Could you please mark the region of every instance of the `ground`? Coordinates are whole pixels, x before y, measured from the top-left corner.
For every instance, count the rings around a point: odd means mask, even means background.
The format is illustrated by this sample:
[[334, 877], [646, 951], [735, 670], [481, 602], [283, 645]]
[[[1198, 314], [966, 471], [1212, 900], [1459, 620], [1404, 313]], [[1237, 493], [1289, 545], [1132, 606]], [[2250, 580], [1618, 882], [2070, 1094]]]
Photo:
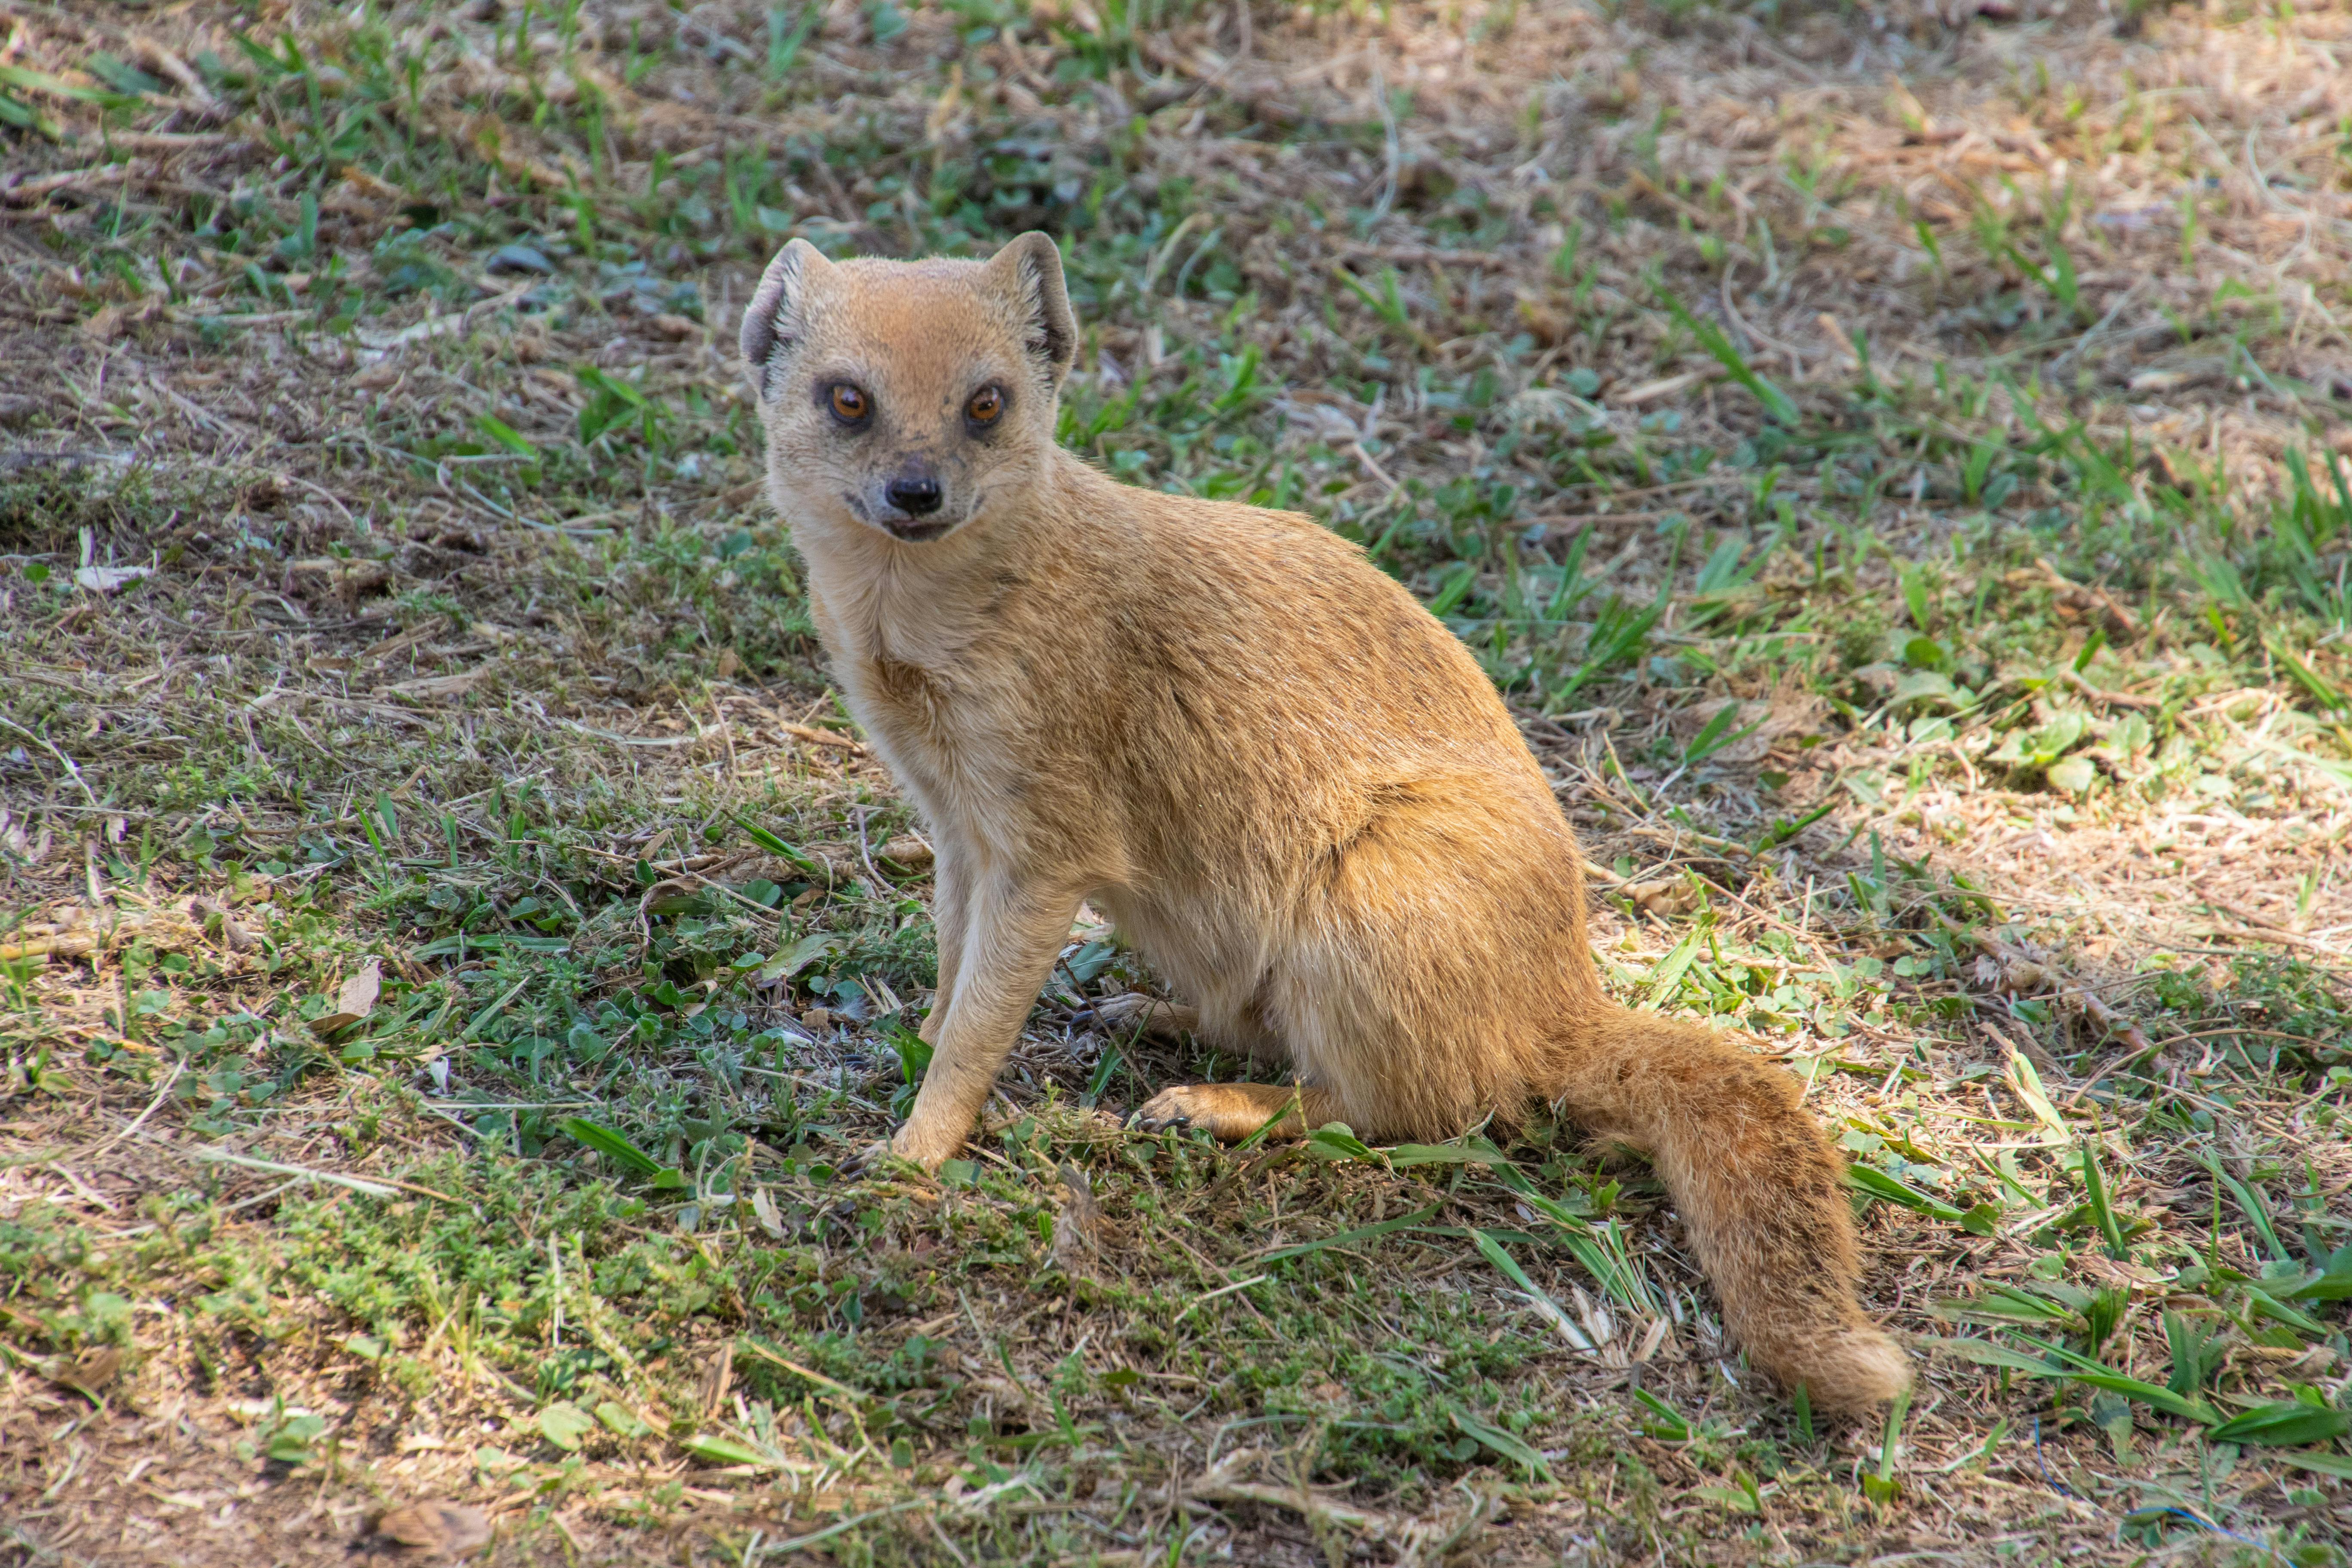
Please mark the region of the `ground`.
[[[1374, 6], [1123, 0], [356, 5], [0, 2], [0, 1561], [29, 1563], [2342, 1563], [2352, 1531], [2347, 1371], [2352, 752], [2352, 10], [2332, 6], [1517, 0]], [[1916, 1394], [1885, 1418], [1840, 1424], [1795, 1407], [1744, 1367], [1646, 1167], [1563, 1126], [1380, 1152], [1345, 1131], [1237, 1152], [1121, 1124], [1157, 1085], [1244, 1066], [1097, 1028], [1092, 1004], [1156, 982], [1108, 930], [1078, 929], [973, 1145], [939, 1176], [844, 1163], [891, 1124], [922, 1070], [929, 847], [826, 683], [730, 348], [757, 268], [793, 233], [837, 254], [982, 253], [1028, 226], [1059, 237], [1085, 332], [1063, 438], [1129, 481], [1298, 508], [1365, 546], [1479, 650], [1584, 837], [1607, 982], [1628, 1003], [1719, 1020], [1791, 1068], [1852, 1159], [1873, 1310], [1917, 1353]]]

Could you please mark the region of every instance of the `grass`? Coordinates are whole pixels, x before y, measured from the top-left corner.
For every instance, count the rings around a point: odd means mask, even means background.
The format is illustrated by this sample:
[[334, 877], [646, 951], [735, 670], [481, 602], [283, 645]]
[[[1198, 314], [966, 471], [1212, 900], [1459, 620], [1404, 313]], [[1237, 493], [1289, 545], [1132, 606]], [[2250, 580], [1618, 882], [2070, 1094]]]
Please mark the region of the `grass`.
[[[2343, 1562], [2349, 1426], [2345, 824], [2352, 772], [2352, 450], [2345, 447], [2347, 142], [2320, 103], [2342, 8], [1979, 21], [1821, 11], [1674, 5], [1261, 10], [967, 0], [940, 8], [51, 8], [7, 0], [1, 137], [0, 565], [0, 1515], [26, 1562], [341, 1560], [382, 1509], [441, 1497], [484, 1510], [499, 1562], [1715, 1562], [1834, 1560]], [[793, 232], [835, 253], [980, 252], [1032, 225], [1058, 235], [1087, 334], [1061, 437], [1131, 481], [1304, 510], [1365, 546], [1460, 633], [1517, 710], [1594, 862], [1596, 947], [1616, 995], [1740, 1027], [1790, 1067], [1853, 1162], [1874, 1307], [1919, 1350], [1921, 1387], [1885, 1421], [1841, 1426], [1750, 1381], [1646, 1169], [1564, 1127], [1380, 1151], [1341, 1128], [1232, 1151], [1118, 1124], [1160, 1083], [1248, 1068], [1091, 1028], [1092, 1002], [1153, 981], [1108, 931], [1076, 929], [979, 1137], [938, 1179], [845, 1171], [911, 1097], [931, 968], [927, 847], [824, 679], [790, 544], [757, 494], [757, 431], [728, 346], [760, 263]]]

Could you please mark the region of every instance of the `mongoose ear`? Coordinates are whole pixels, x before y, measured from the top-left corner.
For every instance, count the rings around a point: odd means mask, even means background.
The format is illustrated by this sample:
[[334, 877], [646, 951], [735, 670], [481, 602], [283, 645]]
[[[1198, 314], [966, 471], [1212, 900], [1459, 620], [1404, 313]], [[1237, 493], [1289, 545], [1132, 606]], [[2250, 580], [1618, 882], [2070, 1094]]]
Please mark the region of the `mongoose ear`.
[[1050, 236], [1033, 230], [1013, 239], [987, 263], [989, 272], [1010, 295], [1023, 317], [1027, 347], [1045, 371], [1051, 384], [1057, 388], [1074, 361], [1076, 348], [1076, 322], [1067, 297], [1061, 258]]
[[740, 344], [748, 374], [763, 399], [770, 395], [769, 369], [778, 352], [790, 349], [802, 332], [803, 303], [810, 280], [832, 269], [833, 264], [806, 239], [793, 238], [772, 258], [745, 310], [740, 326]]

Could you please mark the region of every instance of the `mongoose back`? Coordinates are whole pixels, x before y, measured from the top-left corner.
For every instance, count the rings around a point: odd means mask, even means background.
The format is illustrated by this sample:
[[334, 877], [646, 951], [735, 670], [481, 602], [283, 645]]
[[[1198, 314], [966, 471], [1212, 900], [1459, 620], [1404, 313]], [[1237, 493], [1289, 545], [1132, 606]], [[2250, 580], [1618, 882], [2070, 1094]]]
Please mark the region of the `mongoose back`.
[[894, 1150], [932, 1169], [962, 1146], [1085, 900], [1109, 914], [1188, 1005], [1156, 1020], [1291, 1069], [1295, 1083], [1170, 1087], [1139, 1115], [1240, 1139], [1295, 1105], [1278, 1132], [1341, 1120], [1369, 1140], [1442, 1139], [1543, 1100], [1588, 1129], [1646, 1150], [1664, 1177], [1736, 1335], [1759, 1366], [1824, 1409], [1863, 1410], [1907, 1386], [1906, 1359], [1856, 1304], [1857, 1251], [1838, 1155], [1801, 1106], [1793, 1079], [1704, 1027], [1619, 1008], [1605, 998], [1587, 942], [1581, 855], [1549, 787], [1491, 684], [1459, 641], [1358, 549], [1302, 516], [1120, 486], [1055, 444], [1056, 400], [1077, 342], [1057, 250], [1030, 233], [984, 261], [830, 261], [803, 240], [775, 257], [742, 319], [740, 346], [766, 427], [768, 487], [806, 562], [813, 618], [848, 701], [934, 836], [939, 988], [923, 1032], [936, 1051]]

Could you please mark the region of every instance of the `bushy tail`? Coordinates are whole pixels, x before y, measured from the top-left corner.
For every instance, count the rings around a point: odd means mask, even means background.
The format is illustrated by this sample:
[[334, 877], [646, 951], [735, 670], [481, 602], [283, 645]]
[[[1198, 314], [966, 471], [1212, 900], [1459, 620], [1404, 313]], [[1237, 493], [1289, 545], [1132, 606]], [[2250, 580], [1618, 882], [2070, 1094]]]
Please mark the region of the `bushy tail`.
[[1575, 1033], [1563, 1058], [1555, 1093], [1562, 1111], [1601, 1136], [1619, 1138], [1648, 1152], [1685, 1220], [1692, 1242], [1722, 1301], [1727, 1325], [1755, 1363], [1789, 1389], [1802, 1383], [1815, 1408], [1859, 1413], [1892, 1398], [1910, 1384], [1911, 1370], [1900, 1348], [1864, 1316], [1855, 1298], [1859, 1259], [1839, 1155], [1805, 1109], [1793, 1077], [1699, 1026], [1612, 1008]]

